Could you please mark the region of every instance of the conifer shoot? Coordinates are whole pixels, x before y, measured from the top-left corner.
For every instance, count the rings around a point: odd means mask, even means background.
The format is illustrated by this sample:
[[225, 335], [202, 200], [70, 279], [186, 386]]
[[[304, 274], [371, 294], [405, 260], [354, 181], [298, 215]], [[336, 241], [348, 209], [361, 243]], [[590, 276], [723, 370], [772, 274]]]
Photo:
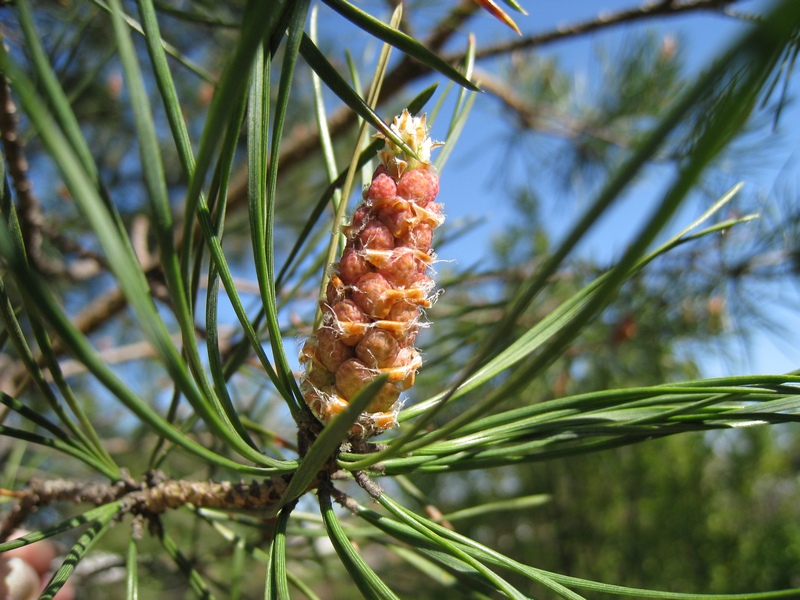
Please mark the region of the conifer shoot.
[[426, 117], [414, 117], [406, 110], [392, 122], [392, 129], [417, 155], [412, 157], [383, 135], [386, 147], [378, 153], [381, 163], [374, 172], [373, 178], [350, 222], [343, 230], [347, 241], [340, 261], [333, 266], [322, 307], [323, 323], [304, 344], [300, 358], [305, 370], [301, 386], [306, 404], [324, 425], [345, 409], [358, 392], [383, 373], [389, 376], [387, 381], [352, 428], [350, 435], [367, 438], [396, 426], [401, 394], [412, 387], [423, 359], [413, 345], [422, 322], [422, 310], [431, 306], [435, 285], [429, 269], [436, 257], [431, 249], [433, 230], [443, 222], [442, 206], [435, 201], [439, 190], [439, 179], [430, 160], [431, 150], [439, 145], [428, 137]]

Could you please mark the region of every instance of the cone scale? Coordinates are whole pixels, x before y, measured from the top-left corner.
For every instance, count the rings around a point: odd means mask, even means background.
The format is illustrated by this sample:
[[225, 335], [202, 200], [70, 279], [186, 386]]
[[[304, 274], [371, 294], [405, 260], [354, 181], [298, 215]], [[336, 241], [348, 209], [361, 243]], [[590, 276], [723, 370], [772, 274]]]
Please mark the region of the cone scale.
[[392, 122], [392, 129], [417, 155], [409, 156], [387, 138], [379, 157], [381, 161], [348, 226], [342, 228], [347, 241], [340, 261], [333, 266], [325, 297], [321, 302], [323, 323], [304, 344], [300, 357], [304, 372], [301, 388], [305, 402], [318, 420], [325, 425], [347, 408], [349, 402], [372, 381], [383, 374], [389, 378], [351, 429], [350, 435], [367, 438], [396, 426], [401, 394], [412, 386], [423, 360], [413, 344], [422, 322], [422, 311], [431, 305], [435, 285], [428, 273], [435, 258], [431, 246], [434, 229], [443, 222], [442, 207], [435, 202], [439, 189], [439, 179], [429, 161], [431, 150], [437, 145], [428, 137], [425, 117], [413, 117], [406, 110]]

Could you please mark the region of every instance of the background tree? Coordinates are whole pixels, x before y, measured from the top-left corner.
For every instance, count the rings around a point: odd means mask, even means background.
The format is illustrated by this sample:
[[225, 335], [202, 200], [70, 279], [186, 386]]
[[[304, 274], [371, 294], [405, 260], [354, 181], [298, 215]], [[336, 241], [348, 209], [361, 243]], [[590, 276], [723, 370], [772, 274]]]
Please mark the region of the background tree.
[[[482, 5], [498, 13], [492, 2], [422, 3], [386, 14], [382, 3], [366, 6], [380, 21], [347, 2], [106, 3], [43, 4], [20, 0], [2, 7], [3, 136], [2, 361], [3, 540], [21, 525], [34, 532], [0, 545], [0, 551], [43, 550], [45, 537], [63, 545], [42, 597], [78, 588], [80, 597], [154, 597], [187, 592], [202, 597], [500, 597], [662, 596], [652, 588], [691, 593], [798, 595], [797, 456], [795, 373], [704, 379], [693, 347], [723, 347], [765, 324], [765, 293], [777, 301], [796, 275], [796, 207], [773, 196], [758, 207], [723, 170], [761, 133], [783, 126], [800, 16], [791, 0], [745, 16], [729, 1], [659, 2], [609, 13], [548, 32], [456, 47]], [[446, 191], [450, 157], [474, 101], [476, 80], [510, 125], [510, 143], [480, 159], [493, 169], [491, 209], [510, 197], [515, 216], [477, 262], [437, 263], [438, 283], [448, 291], [430, 309], [417, 343], [426, 361], [394, 428], [372, 444], [351, 428], [382, 387], [369, 385], [325, 428], [307, 410], [296, 339], [312, 334], [321, 285], [332, 272], [329, 241], [344, 243], [339, 228], [371, 180], [380, 139], [370, 144], [367, 130], [393, 135], [384, 122], [405, 107], [427, 114], [446, 144], [432, 157]], [[688, 75], [679, 41], [635, 32], [618, 54], [606, 49], [592, 101], [585, 102], [568, 69], [533, 49], [624, 23], [643, 23], [710, 10], [743, 20], [742, 34], [700, 74]], [[651, 212], [636, 227], [621, 219], [629, 245], [611, 262], [575, 251], [591, 229], [638, 181], [658, 176]], [[548, 212], [579, 186], [589, 200], [564, 235], [556, 235]], [[445, 258], [476, 223], [453, 220], [437, 232], [436, 249]], [[441, 92], [426, 87], [432, 75], [457, 84]], [[519, 183], [509, 175], [515, 166], [537, 175]], [[685, 231], [670, 229], [675, 213], [692, 223]]]

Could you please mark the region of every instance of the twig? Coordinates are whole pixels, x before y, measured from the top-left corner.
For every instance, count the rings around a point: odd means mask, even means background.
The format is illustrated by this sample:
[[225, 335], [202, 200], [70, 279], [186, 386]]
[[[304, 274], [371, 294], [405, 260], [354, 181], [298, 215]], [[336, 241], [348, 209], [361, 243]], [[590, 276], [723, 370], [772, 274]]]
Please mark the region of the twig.
[[20, 222], [21, 233], [25, 244], [29, 259], [38, 265], [41, 242], [40, 228], [42, 221], [41, 209], [38, 200], [33, 192], [33, 185], [28, 176], [28, 163], [24, 153], [24, 141], [19, 137], [17, 129], [18, 122], [17, 113], [17, 108], [12, 98], [8, 80], [4, 74], [0, 72], [0, 127], [3, 149], [8, 166], [9, 173], [17, 198], [17, 211]]
[[[203, 482], [166, 479], [161, 472], [150, 472], [143, 482], [123, 481], [112, 484], [90, 484], [60, 479], [32, 481], [23, 491], [0, 490], [0, 494], [17, 498], [14, 508], [7, 514], [0, 528], [0, 541], [7, 539], [11, 532], [19, 527], [28, 516], [42, 506], [55, 502], [87, 503], [99, 506], [119, 500], [121, 507], [120, 514], [132, 514], [152, 518], [168, 510], [179, 508], [187, 504], [200, 508], [252, 510], [264, 510], [277, 505], [288, 485], [292, 475], [279, 476], [261, 481], [243, 482]], [[315, 481], [308, 489], [315, 486]]]
[[356, 500], [327, 482], [324, 486], [320, 486], [320, 493], [328, 493], [333, 499], [333, 500], [356, 516], [362, 510], [361, 507]]
[[[559, 26], [554, 30], [488, 46], [476, 52], [476, 59], [483, 59], [520, 50], [541, 46], [554, 42], [583, 35], [614, 26], [659, 17], [677, 16], [688, 12], [699, 11], [719, 11], [722, 15], [725, 8], [741, 0], [692, 0], [685, 2], [668, 2], [646, 3], [638, 7], [599, 15], [593, 19], [566, 26]], [[458, 56], [452, 55], [445, 58], [449, 61], [458, 60]]]
[[378, 500], [383, 494], [381, 487], [370, 478], [365, 471], [358, 470], [353, 472], [354, 479], [373, 499]]
[[16, 209], [23, 241], [28, 260], [41, 272], [47, 275], [66, 276], [76, 279], [84, 279], [95, 275], [98, 271], [97, 260], [85, 258], [74, 265], [67, 265], [62, 261], [49, 257], [42, 253], [43, 232], [48, 229], [43, 216], [41, 205], [33, 190], [33, 184], [28, 176], [29, 164], [25, 156], [24, 148], [25, 144], [18, 134], [17, 108], [12, 98], [8, 81], [4, 74], [0, 73], [0, 130], [4, 154], [8, 164], [8, 170], [16, 195], [17, 202]]

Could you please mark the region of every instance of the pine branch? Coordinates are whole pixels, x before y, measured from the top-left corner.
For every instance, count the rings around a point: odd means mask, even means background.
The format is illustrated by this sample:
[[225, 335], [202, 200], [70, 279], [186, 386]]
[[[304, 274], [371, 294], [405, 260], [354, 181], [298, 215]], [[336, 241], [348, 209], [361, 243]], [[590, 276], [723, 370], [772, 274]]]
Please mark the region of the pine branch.
[[2, 136], [3, 151], [8, 164], [9, 173], [17, 196], [17, 209], [22, 236], [28, 253], [28, 258], [37, 264], [41, 263], [39, 252], [41, 245], [41, 236], [40, 227], [42, 220], [41, 208], [38, 199], [33, 192], [33, 185], [28, 176], [28, 163], [24, 153], [24, 141], [18, 136], [17, 126], [18, 122], [16, 105], [11, 97], [11, 93], [8, 81], [4, 74], [0, 73], [0, 132]]
[[0, 72], [0, 137], [17, 199], [17, 213], [28, 259], [39, 271], [47, 275], [64, 276], [74, 279], [82, 279], [96, 275], [98, 266], [95, 260], [87, 256], [74, 265], [67, 265], [63, 262], [44, 255], [41, 250], [45, 232], [52, 231], [45, 222], [40, 202], [33, 190], [33, 184], [28, 176], [29, 164], [25, 155], [25, 144], [18, 132], [17, 108], [12, 98], [8, 79]]
[[[144, 481], [138, 484], [131, 480], [109, 484], [77, 482], [61, 479], [31, 481], [23, 491], [0, 490], [0, 496], [17, 498], [15, 505], [0, 525], [0, 541], [4, 540], [25, 521], [28, 516], [43, 506], [56, 502], [67, 502], [77, 504], [91, 504], [99, 506], [113, 502], [120, 502], [120, 514], [142, 515], [151, 518], [164, 512], [190, 504], [198, 508], [210, 508], [238, 510], [267, 510], [277, 506], [291, 479], [289, 474], [259, 481], [233, 483], [229, 482], [170, 480], [163, 473], [155, 471], [147, 474]], [[308, 488], [312, 489], [319, 484], [315, 481]]]
[[[693, 0], [682, 2], [668, 0], [661, 2], [644, 4], [638, 7], [609, 13], [602, 13], [593, 19], [565, 26], [560, 26], [550, 31], [504, 42], [485, 47], [476, 53], [476, 59], [484, 59], [521, 50], [526, 50], [566, 39], [577, 37], [619, 25], [632, 23], [657, 17], [672, 17], [698, 11], [711, 11], [725, 14], [724, 9], [742, 0]], [[445, 58], [449, 60], [457, 60], [458, 56], [452, 55]]]

